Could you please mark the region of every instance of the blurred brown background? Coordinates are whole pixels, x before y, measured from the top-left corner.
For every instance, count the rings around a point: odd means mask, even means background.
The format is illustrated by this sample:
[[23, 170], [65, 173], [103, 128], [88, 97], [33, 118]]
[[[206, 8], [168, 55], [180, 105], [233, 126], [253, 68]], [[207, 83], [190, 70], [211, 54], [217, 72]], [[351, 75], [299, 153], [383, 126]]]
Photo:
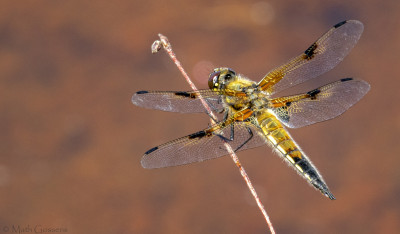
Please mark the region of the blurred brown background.
[[130, 103], [131, 94], [139, 90], [186, 90], [190, 89], [164, 51], [154, 56], [150, 52], [150, 46], [160, 32], [168, 36], [180, 60], [199, 88], [206, 88], [208, 66], [228, 66], [257, 81], [269, 70], [303, 51], [333, 25], [345, 19], [358, 19], [364, 23], [365, 31], [356, 47], [342, 63], [312, 84], [320, 84], [346, 77], [362, 78], [371, 84], [371, 90], [361, 101], [342, 116], [324, 123], [289, 131], [321, 172], [337, 199], [330, 201], [312, 188], [266, 146], [238, 154], [257, 190], [278, 233], [400, 233], [400, 146], [399, 142], [400, 116], [399, 102], [400, 4], [399, 0], [341, 1], [226, 1], [155, 1], [1, 1], [0, 17], [0, 233], [12, 233], [16, 227], [66, 228], [69, 233], [267, 233], [267, 226], [238, 171], [229, 157], [186, 166], [153, 170], [142, 169], [140, 158], [146, 150], [172, 139], [195, 132], [208, 126], [207, 115], [170, 113], [138, 108]]

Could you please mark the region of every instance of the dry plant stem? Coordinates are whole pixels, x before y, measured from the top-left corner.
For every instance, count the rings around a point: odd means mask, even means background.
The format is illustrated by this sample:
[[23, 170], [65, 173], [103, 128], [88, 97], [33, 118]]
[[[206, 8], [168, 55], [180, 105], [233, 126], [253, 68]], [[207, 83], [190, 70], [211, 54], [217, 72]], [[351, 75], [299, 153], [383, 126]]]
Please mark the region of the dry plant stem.
[[[230, 145], [225, 142], [224, 144], [230, 155], [232, 159], [235, 163], [239, 170], [254, 198], [267, 223], [271, 233], [275, 233], [271, 222], [268, 215], [265, 210], [263, 205], [260, 200], [247, 174], [241, 164], [237, 156], [234, 152]], [[177, 59], [175, 54], [172, 49], [171, 45], [166, 37], [161, 34], [158, 34], [160, 40], [156, 40], [153, 44], [151, 48], [153, 53], [158, 52], [163, 47], [174, 62], [193, 90], [197, 90], [197, 89]], [[210, 119], [212, 123], [214, 123], [213, 118], [214, 119], [218, 119], [216, 117], [209, 106], [204, 99], [200, 96], [201, 101], [207, 111], [213, 119], [212, 119]]]

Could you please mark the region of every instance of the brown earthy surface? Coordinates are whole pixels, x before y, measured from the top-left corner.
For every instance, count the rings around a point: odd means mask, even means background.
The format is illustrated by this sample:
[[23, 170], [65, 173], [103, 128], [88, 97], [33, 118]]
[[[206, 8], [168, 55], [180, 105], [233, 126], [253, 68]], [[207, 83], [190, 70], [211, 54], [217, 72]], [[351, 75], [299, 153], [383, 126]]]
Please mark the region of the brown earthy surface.
[[139, 90], [189, 90], [188, 86], [165, 53], [151, 55], [150, 46], [160, 32], [169, 37], [179, 58], [199, 88], [205, 88], [208, 71], [201, 64], [231, 67], [257, 81], [269, 70], [303, 51], [333, 25], [345, 19], [358, 19], [365, 24], [364, 34], [352, 53], [335, 69], [314, 81], [315, 85], [350, 76], [368, 81], [373, 88], [359, 103], [337, 119], [290, 132], [320, 170], [337, 199], [332, 202], [311, 187], [266, 147], [239, 153], [239, 157], [256, 187], [278, 233], [400, 233], [400, 144], [399, 140], [400, 120], [399, 64], [400, 58], [400, 0], [342, 1], [270, 1], [263, 3], [256, 1], [156, 1], [26, 1], [2, 1], [0, 12], [0, 233], [14, 233], [18, 227], [34, 234], [34, 228], [58, 228], [69, 233], [267, 233], [267, 226], [239, 173], [229, 157], [181, 167], [149, 170], [141, 168], [140, 159], [145, 151], [159, 144], [204, 128], [208, 123], [207, 115], [168, 113], [138, 108], [130, 103], [131, 94]]

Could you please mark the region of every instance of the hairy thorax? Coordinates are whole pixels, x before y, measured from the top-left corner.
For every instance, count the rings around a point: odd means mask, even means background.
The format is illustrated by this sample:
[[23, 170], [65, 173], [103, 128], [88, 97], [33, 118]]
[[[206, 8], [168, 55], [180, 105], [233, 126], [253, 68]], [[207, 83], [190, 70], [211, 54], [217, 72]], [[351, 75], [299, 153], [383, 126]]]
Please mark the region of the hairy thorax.
[[268, 99], [265, 97], [269, 96], [264, 92], [259, 90], [256, 82], [250, 80], [239, 75], [233, 80], [226, 84], [225, 89], [240, 93], [239, 95], [226, 95], [224, 98], [225, 103], [230, 107], [237, 111], [246, 108], [252, 109], [254, 111], [258, 110], [265, 107], [266, 103], [268, 103]]

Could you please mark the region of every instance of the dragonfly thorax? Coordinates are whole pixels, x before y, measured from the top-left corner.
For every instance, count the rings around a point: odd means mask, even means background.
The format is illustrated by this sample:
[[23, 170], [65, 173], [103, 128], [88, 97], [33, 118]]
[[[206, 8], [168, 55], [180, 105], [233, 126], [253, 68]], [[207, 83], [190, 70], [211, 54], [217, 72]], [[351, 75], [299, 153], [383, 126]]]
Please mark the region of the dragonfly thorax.
[[246, 78], [238, 74], [230, 68], [217, 68], [210, 74], [209, 81], [209, 88], [215, 91], [219, 91], [223, 97], [223, 100], [225, 104], [231, 107], [235, 110], [240, 110], [244, 108], [253, 108], [258, 109], [265, 105], [267, 95], [262, 91], [259, 90], [257, 84], [253, 81]]

